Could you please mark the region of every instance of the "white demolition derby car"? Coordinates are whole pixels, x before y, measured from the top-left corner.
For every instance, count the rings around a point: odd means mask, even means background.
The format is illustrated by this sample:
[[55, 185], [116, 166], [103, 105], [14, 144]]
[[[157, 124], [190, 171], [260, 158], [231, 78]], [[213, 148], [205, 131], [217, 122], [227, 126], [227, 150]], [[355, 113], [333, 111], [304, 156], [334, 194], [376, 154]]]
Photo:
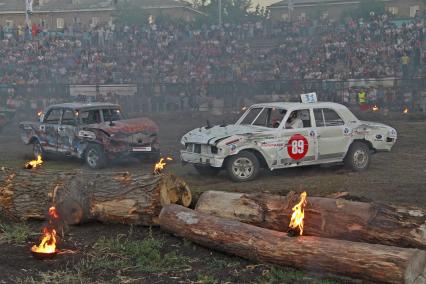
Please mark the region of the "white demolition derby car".
[[293, 167], [320, 164], [344, 162], [346, 166], [356, 171], [361, 171], [367, 169], [370, 163], [372, 153], [383, 151], [390, 151], [397, 139], [396, 129], [380, 123], [361, 121], [346, 107], [340, 104], [328, 102], [317, 102], [315, 93], [301, 95], [303, 103], [292, 103], [282, 102], [258, 104], [251, 106], [238, 120], [235, 124], [225, 126], [203, 127], [192, 130], [183, 136], [181, 143], [186, 147], [181, 152], [181, 158], [184, 163], [192, 163], [200, 174], [215, 174], [225, 168], [232, 180], [239, 182], [253, 180], [257, 175], [261, 167], [268, 168], [272, 170]]

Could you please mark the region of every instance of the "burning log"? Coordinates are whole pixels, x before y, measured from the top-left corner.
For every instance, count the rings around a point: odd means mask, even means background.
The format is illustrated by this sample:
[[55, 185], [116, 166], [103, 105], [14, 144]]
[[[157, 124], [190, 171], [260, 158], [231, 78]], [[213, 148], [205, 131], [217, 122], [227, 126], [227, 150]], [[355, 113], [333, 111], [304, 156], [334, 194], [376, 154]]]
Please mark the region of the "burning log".
[[0, 169], [0, 211], [13, 218], [24, 219], [46, 219], [45, 210], [53, 204], [65, 223], [76, 224], [93, 220], [142, 225], [154, 225], [158, 223], [158, 216], [163, 204], [180, 204], [184, 206], [189, 206], [192, 200], [191, 193], [188, 186], [182, 179], [170, 174], [146, 175], [123, 173], [89, 173], [71, 172], [63, 174], [51, 171], [35, 171]]
[[290, 237], [285, 233], [266, 229], [239, 222], [235, 220], [217, 217], [176, 205], [167, 205], [162, 210], [160, 216], [160, 224], [161, 228], [199, 244], [228, 253], [256, 261], [262, 261], [311, 271], [338, 274], [354, 278], [368, 280], [374, 282], [397, 283], [424, 283], [426, 279], [426, 252], [420, 250], [386, 246], [374, 244], [361, 243], [308, 236]]
[[43, 163], [42, 156], [40, 155], [39, 154], [36, 160], [34, 160], [30, 161], [25, 164], [24, 167], [26, 169], [34, 169], [42, 165]]
[[44, 227], [42, 231], [43, 232], [40, 244], [39, 245], [35, 245], [31, 247], [31, 252], [35, 258], [42, 259], [48, 259], [56, 255], [57, 251], [56, 246], [57, 240], [57, 236], [56, 229], [53, 229], [54, 225], [52, 220], [57, 220], [59, 217], [55, 207], [52, 206], [48, 211], [49, 219], [48, 226]]
[[[304, 235], [306, 235], [382, 244], [426, 249], [426, 213], [423, 209], [373, 203], [368, 203], [329, 198], [309, 197], [305, 209]], [[292, 193], [286, 196], [281, 196], [265, 194], [245, 194], [214, 191], [208, 191], [201, 195], [196, 206], [197, 211], [214, 215], [220, 217], [231, 218], [246, 223], [278, 231], [287, 232], [293, 207], [298, 201], [298, 196]]]

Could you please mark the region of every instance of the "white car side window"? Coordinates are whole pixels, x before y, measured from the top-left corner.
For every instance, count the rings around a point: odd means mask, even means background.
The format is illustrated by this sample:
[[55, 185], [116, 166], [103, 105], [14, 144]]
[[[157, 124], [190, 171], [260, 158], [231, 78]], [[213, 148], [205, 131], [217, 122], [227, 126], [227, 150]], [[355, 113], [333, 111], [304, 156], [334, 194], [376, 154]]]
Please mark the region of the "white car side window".
[[316, 124], [317, 127], [336, 126], [344, 125], [344, 121], [342, 119], [337, 113], [337, 112], [331, 109], [325, 108], [323, 109], [314, 109], [314, 113]]

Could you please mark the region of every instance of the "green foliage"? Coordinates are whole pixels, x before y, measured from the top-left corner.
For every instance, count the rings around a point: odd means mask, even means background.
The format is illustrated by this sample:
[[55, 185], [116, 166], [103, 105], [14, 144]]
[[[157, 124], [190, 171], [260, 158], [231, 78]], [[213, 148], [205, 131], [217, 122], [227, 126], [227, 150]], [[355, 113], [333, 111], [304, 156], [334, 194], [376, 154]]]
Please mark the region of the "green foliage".
[[54, 284], [71, 283], [86, 284], [93, 283], [93, 281], [87, 278], [83, 277], [79, 270], [73, 270], [67, 269], [65, 270], [41, 272], [40, 272], [35, 276], [28, 276], [24, 278], [18, 278], [11, 280], [15, 283], [20, 284]]
[[31, 231], [27, 224], [23, 223], [12, 224], [0, 223], [0, 243], [2, 242], [20, 244], [25, 243], [25, 242], [31, 234]]
[[302, 272], [294, 270], [284, 270], [279, 268], [273, 267], [260, 279], [259, 283], [263, 284], [294, 283], [294, 282], [303, 280], [305, 274]]
[[94, 244], [94, 249], [99, 257], [92, 260], [96, 263], [90, 264], [96, 269], [123, 269], [129, 267], [135, 267], [137, 270], [147, 272], [155, 272], [172, 270], [182, 267], [184, 264], [185, 258], [179, 255], [174, 251], [163, 254], [160, 251], [163, 246], [163, 242], [161, 240], [155, 239], [151, 236], [141, 241], [133, 241], [121, 236], [114, 239], [101, 238]]
[[198, 274], [196, 283], [201, 284], [215, 284], [220, 282], [213, 277], [214, 276], [208, 275], [204, 275]]
[[235, 261], [228, 261], [224, 259], [222, 259], [215, 257], [213, 257], [209, 259], [207, 264], [210, 269], [215, 269], [222, 270], [222, 269], [235, 267], [239, 265], [239, 262]]
[[[138, 272], [161, 273], [180, 269], [185, 267], [188, 259], [182, 256], [175, 251], [170, 251], [166, 253], [160, 252], [164, 245], [163, 241], [155, 238], [151, 235], [142, 240], [133, 240], [129, 239], [129, 235], [120, 235], [115, 238], [108, 238], [102, 237], [97, 240], [86, 258], [80, 260], [72, 265], [71, 268], [66, 268], [62, 270], [46, 272], [41, 272], [31, 277], [13, 279], [15, 283], [94, 283], [92, 278], [95, 276], [97, 281], [104, 283], [101, 275], [108, 275], [107, 283], [122, 283], [122, 277], [128, 272]], [[132, 235], [132, 230], [128, 233]], [[111, 278], [111, 274], [116, 275]]]

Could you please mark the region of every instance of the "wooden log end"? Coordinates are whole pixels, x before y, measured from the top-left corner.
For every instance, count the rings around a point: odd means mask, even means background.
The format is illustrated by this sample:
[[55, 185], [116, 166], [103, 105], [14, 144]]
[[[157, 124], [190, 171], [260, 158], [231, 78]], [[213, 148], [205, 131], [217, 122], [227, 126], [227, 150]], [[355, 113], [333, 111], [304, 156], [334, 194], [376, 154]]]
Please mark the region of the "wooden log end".
[[160, 183], [159, 182], [160, 189], [161, 201], [161, 205], [176, 204], [181, 205], [185, 207], [189, 207], [192, 201], [192, 195], [189, 187], [183, 179], [172, 174], [164, 174]]
[[405, 283], [410, 284], [426, 284], [426, 251], [421, 250], [417, 250], [417, 251], [413, 256], [410, 262], [407, 266], [404, 277], [405, 279]]

